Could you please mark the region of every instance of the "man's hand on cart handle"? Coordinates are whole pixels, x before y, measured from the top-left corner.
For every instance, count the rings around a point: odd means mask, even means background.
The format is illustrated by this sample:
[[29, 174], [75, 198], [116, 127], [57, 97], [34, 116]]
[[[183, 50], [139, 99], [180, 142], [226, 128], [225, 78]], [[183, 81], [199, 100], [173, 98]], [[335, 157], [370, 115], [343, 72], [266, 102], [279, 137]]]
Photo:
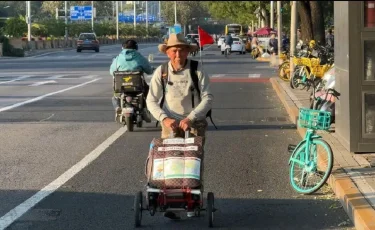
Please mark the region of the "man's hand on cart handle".
[[187, 118], [186, 118], [182, 120], [181, 119], [179, 126], [183, 131], [186, 131], [190, 129], [191, 125], [191, 121]]
[[178, 127], [178, 124], [176, 120], [171, 118], [167, 118], [169, 117], [166, 118], [162, 120], [164, 121], [162, 121], [165, 127], [167, 127], [173, 130], [174, 131], [176, 131]]

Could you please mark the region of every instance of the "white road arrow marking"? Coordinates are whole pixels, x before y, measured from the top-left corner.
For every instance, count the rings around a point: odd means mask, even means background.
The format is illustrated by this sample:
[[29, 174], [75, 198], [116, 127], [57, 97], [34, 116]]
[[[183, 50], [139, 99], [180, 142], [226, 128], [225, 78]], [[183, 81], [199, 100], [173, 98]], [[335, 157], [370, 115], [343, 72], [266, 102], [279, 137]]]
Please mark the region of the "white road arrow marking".
[[52, 80], [49, 81], [37, 82], [33, 84], [29, 85], [30, 86], [38, 86], [46, 84], [54, 83], [58, 83], [56, 81]]

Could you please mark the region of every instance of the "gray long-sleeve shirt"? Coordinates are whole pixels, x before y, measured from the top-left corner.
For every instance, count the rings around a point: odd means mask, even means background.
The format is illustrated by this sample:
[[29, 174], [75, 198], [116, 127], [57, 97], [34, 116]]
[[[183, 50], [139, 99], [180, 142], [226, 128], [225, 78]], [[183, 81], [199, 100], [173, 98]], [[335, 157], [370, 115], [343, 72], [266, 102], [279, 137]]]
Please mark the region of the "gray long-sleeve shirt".
[[149, 110], [156, 119], [160, 121], [167, 117], [174, 119], [181, 120], [187, 117], [193, 121], [200, 120], [204, 120], [208, 111], [211, 109], [213, 101], [213, 96], [210, 90], [210, 81], [208, 76], [202, 71], [202, 67], [199, 63], [197, 72], [198, 78], [198, 86], [200, 87], [201, 95], [201, 101], [199, 104], [199, 99], [196, 91], [194, 89], [194, 102], [195, 108], [192, 108], [192, 95], [191, 87], [193, 84], [190, 74], [190, 60], [188, 60], [187, 64], [183, 70], [176, 72], [174, 72], [170, 61], [168, 64], [168, 74], [169, 82], [172, 82], [172, 85], [168, 84], [166, 86], [165, 98], [163, 108], [160, 108], [159, 103], [162, 97], [163, 93], [161, 81], [161, 65], [156, 69], [150, 83], [150, 87], [146, 102]]

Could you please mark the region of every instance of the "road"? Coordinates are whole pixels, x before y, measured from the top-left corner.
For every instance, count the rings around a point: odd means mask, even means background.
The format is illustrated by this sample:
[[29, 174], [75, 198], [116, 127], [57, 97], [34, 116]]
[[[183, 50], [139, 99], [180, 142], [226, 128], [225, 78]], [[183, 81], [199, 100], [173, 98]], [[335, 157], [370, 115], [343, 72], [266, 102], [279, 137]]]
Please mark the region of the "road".
[[[133, 197], [136, 192], [145, 189], [144, 165], [151, 139], [160, 135], [160, 128], [155, 128], [155, 122], [129, 133], [114, 122], [114, 113], [111, 102], [111, 85], [112, 79], [109, 75], [109, 66], [112, 59], [121, 49], [117, 46], [101, 47], [101, 53], [68, 51], [18, 59], [0, 59], [0, 168], [0, 229], [16, 230], [33, 229], [133, 229]], [[214, 191], [218, 210], [215, 214], [215, 227], [223, 229], [352, 229], [353, 225], [344, 211], [327, 186], [312, 196], [300, 196], [292, 190], [288, 181], [288, 154], [286, 150], [289, 143], [298, 143], [300, 137], [269, 82], [269, 78], [275, 75], [275, 71], [266, 64], [253, 61], [249, 55], [232, 54], [226, 59], [215, 46], [207, 47], [202, 56], [204, 68], [211, 78], [214, 97], [213, 118], [219, 130], [210, 126], [207, 135], [205, 166], [205, 191]], [[159, 214], [153, 217], [144, 212], [142, 225], [148, 229], [205, 229], [208, 225], [205, 217], [173, 221], [166, 219]], [[140, 52], [146, 56], [151, 53], [155, 55], [153, 65], [157, 66], [166, 61], [167, 57], [157, 52], [157, 44], [140, 44]]]

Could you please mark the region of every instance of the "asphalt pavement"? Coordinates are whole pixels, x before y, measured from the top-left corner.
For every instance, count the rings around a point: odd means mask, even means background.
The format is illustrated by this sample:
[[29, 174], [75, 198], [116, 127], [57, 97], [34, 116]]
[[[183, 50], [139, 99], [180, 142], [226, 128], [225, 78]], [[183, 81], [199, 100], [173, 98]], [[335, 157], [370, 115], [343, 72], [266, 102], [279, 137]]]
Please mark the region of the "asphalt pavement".
[[[160, 128], [155, 128], [155, 121], [131, 133], [114, 122], [114, 113], [111, 102], [112, 77], [108, 74], [112, 59], [120, 52], [120, 46], [103, 46], [99, 53], [88, 51], [78, 53], [74, 50], [24, 58], [0, 59], [0, 229], [131, 229], [134, 221], [132, 208], [135, 192], [145, 190], [144, 165], [152, 138], [160, 135]], [[251, 59], [250, 55], [232, 54], [226, 59], [215, 45], [208, 48], [193, 59], [202, 59], [205, 71], [211, 78], [214, 97], [213, 118], [218, 130], [210, 124], [207, 136], [205, 164], [205, 192], [212, 191], [215, 195], [215, 227], [221, 229], [352, 229], [353, 225], [328, 187], [311, 196], [300, 196], [290, 188], [288, 174], [288, 163], [289, 155], [286, 150], [289, 143], [298, 143], [300, 139], [293, 124], [269, 82], [269, 78], [275, 75], [275, 69]], [[154, 218], [144, 211], [142, 226], [147, 229], [205, 229], [208, 225], [204, 211], [201, 217], [172, 221], [158, 214]], [[141, 44], [139, 50], [144, 55], [155, 54], [152, 65], [156, 67], [167, 60], [166, 56], [158, 53], [157, 44]]]

